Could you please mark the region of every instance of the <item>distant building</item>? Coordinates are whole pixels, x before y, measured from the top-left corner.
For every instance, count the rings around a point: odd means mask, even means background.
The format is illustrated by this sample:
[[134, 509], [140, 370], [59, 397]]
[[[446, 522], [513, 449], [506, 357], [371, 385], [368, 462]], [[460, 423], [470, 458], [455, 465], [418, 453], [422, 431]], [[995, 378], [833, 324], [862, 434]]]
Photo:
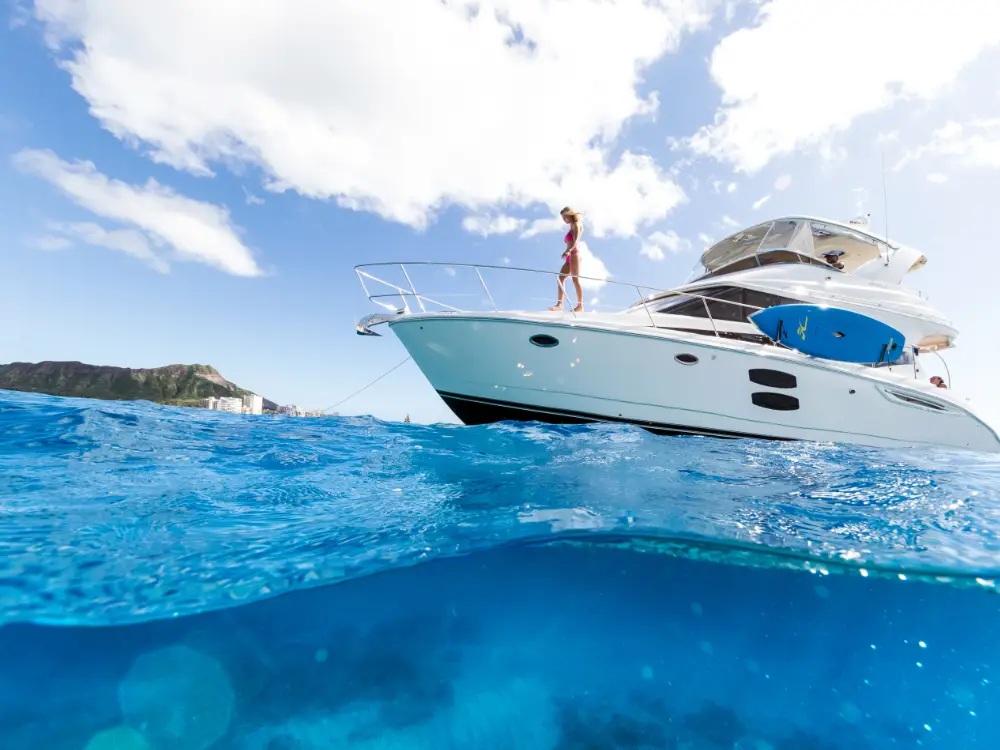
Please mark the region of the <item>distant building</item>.
[[262, 414], [263, 408], [263, 401], [262, 396], [251, 393], [243, 395], [242, 404], [244, 413], [257, 415]]
[[293, 404], [291, 405], [285, 405], [279, 406], [277, 410], [279, 414], [294, 416], [297, 411], [297, 407]]
[[224, 411], [237, 414], [243, 414], [243, 399], [232, 397], [210, 397], [204, 401], [206, 408], [214, 410]]
[[220, 397], [216, 408], [221, 411], [225, 411], [237, 414], [241, 414], [243, 410], [243, 402], [241, 398], [233, 397]]

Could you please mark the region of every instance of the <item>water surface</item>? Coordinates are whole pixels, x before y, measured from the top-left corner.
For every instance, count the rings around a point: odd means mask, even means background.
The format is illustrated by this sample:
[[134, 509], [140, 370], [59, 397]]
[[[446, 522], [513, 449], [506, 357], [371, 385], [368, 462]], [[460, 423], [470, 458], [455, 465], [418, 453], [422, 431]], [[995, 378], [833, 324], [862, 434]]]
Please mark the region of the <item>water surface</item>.
[[729, 748], [785, 750], [1000, 747], [1000, 699], [995, 688], [1000, 621], [994, 582], [1000, 526], [1000, 460], [993, 456], [933, 450], [891, 451], [827, 444], [658, 437], [628, 426], [497, 425], [473, 428], [387, 424], [375, 420], [247, 417], [134, 403], [95, 402], [0, 392], [0, 599], [0, 747], [105, 750], [311, 750], [321, 748]]

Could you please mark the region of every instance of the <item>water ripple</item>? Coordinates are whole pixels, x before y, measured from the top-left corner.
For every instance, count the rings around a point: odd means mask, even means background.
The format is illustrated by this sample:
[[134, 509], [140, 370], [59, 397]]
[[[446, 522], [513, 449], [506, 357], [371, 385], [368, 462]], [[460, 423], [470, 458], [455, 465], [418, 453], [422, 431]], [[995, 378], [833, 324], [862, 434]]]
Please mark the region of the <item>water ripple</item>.
[[175, 616], [440, 557], [567, 534], [580, 538], [635, 534], [650, 539], [686, 539], [743, 548], [751, 544], [781, 553], [893, 569], [991, 577], [1000, 572], [1000, 460], [996, 456], [926, 449], [886, 450], [829, 444], [658, 437], [628, 426], [600, 425], [577, 427], [503, 424], [474, 428], [388, 424], [370, 418], [312, 419], [248, 417], [138, 403], [97, 402], [0, 391], [0, 620], [95, 624]]

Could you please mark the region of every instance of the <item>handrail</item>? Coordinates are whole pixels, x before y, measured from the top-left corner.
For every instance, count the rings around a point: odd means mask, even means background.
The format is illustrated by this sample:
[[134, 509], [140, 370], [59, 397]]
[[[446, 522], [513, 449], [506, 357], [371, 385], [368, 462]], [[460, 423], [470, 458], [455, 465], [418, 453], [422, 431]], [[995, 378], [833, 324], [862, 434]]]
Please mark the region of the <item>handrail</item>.
[[[375, 300], [387, 297], [400, 297], [405, 311], [411, 310], [406, 301], [409, 297], [415, 298], [422, 312], [426, 312], [424, 301], [454, 312], [466, 312], [461, 309], [438, 301], [417, 292], [403, 262], [378, 262], [355, 265], [355, 271], [369, 300], [384, 307], [388, 306]], [[657, 327], [648, 303], [654, 299], [658, 303], [672, 297], [701, 299], [716, 338], [721, 336], [707, 301], [719, 302], [759, 311], [762, 307], [690, 292], [680, 292], [626, 282], [583, 276], [575, 276], [581, 280], [590, 280], [623, 287], [631, 287], [637, 292], [640, 301], [625, 310], [634, 310], [641, 304], [646, 313], [652, 327]], [[406, 266], [426, 266], [473, 269], [481, 283], [494, 313], [500, 311], [481, 273], [482, 269], [531, 273], [557, 277], [565, 275], [555, 271], [505, 266], [459, 263], [447, 263], [435, 261], [406, 262]], [[405, 288], [379, 278], [365, 270], [378, 267], [400, 267], [410, 288]], [[366, 278], [396, 290], [390, 294], [371, 294], [365, 282]], [[643, 289], [655, 293], [645, 297]], [[559, 281], [565, 293], [565, 281]]]

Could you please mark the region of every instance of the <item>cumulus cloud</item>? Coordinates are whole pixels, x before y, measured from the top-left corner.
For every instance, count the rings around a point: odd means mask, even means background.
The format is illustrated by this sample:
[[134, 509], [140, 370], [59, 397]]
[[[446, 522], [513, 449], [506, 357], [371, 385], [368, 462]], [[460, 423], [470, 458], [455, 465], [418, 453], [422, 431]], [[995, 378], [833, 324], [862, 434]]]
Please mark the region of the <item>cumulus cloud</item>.
[[538, 219], [533, 221], [519, 236], [523, 239], [527, 239], [535, 236], [539, 234], [556, 232], [567, 227], [562, 218], [556, 217], [554, 218]]
[[638, 92], [644, 70], [678, 45], [685, 32], [705, 27], [718, 0], [610, 0], [582, 3], [523, 0], [390, 0], [330, 3], [325, 0], [248, 0], [237, 3], [206, 3], [201, 0], [35, 0], [36, 13], [52, 39], [70, 50], [63, 64], [95, 117], [113, 134], [147, 151], [155, 160], [199, 174], [209, 174], [221, 164], [244, 161], [262, 169], [273, 191], [289, 190], [420, 228], [428, 224], [438, 210], [453, 204], [477, 213], [501, 205], [511, 208], [544, 205], [554, 212], [567, 203], [587, 213], [592, 233], [632, 236], [640, 225], [664, 218], [685, 197], [681, 187], [648, 156], [620, 150], [618, 139], [626, 122], [655, 114], [658, 98]]
[[[105, 176], [90, 162], [65, 162], [49, 150], [23, 150], [14, 156], [14, 164], [24, 172], [37, 175], [57, 186], [67, 197], [98, 216], [129, 225], [145, 233], [155, 243], [171, 248], [179, 259], [204, 263], [235, 275], [256, 276], [262, 274], [250, 251], [241, 242], [226, 210], [216, 205], [187, 198], [151, 179], [143, 186], [134, 186]], [[141, 257], [142, 252], [133, 235], [89, 231], [74, 233], [89, 244], [115, 243], [114, 248]], [[97, 225], [78, 225], [78, 227], [93, 227]]]
[[1000, 168], [1000, 118], [991, 119], [975, 119], [963, 125], [953, 120], [933, 132], [931, 139], [928, 143], [906, 154], [896, 166], [897, 170], [909, 163], [927, 157], [935, 157], [953, 164], [969, 167]]
[[688, 142], [695, 153], [730, 162], [740, 171], [753, 173], [778, 156], [806, 146], [822, 145], [862, 115], [890, 107], [900, 99], [930, 100], [942, 94], [955, 80], [962, 69], [1000, 41], [1000, 4], [993, 0], [952, 0], [947, 3], [925, 4], [916, 12], [912, 0], [840, 0], [771, 0], [761, 6], [755, 27], [737, 30], [718, 43], [711, 56], [711, 76], [722, 91], [722, 103], [713, 123], [699, 130]]
[[722, 220], [723, 225], [734, 228], [739, 228], [742, 226], [740, 222], [727, 215], [723, 215]]
[[469, 216], [463, 219], [462, 226], [468, 232], [486, 237], [493, 235], [507, 234], [519, 230], [525, 223], [524, 219], [501, 214], [496, 216]]
[[771, 196], [772, 195], [768, 194], [763, 196], [756, 201], [752, 205], [753, 210], [758, 210], [761, 208], [770, 200]]
[[596, 291], [602, 288], [611, 275], [604, 263], [584, 242], [580, 247], [579, 245], [581, 286], [588, 291]]
[[948, 177], [946, 175], [939, 173], [930, 173], [926, 175], [927, 181], [937, 184], [942, 184], [948, 181]]
[[737, 188], [737, 184], [733, 182], [732, 182], [728, 184], [727, 189], [727, 193], [731, 193], [735, 192]]
[[667, 232], [655, 231], [644, 241], [640, 250], [640, 254], [654, 261], [664, 260], [666, 253], [677, 254], [691, 249], [691, 244], [688, 240], [681, 237], [675, 232], [671, 230]]
[[783, 174], [777, 178], [774, 184], [774, 188], [778, 191], [782, 191], [786, 189], [791, 185], [792, 181], [792, 176], [789, 174]]
[[705, 233], [699, 233], [697, 236], [700, 243], [701, 243], [707, 247], [712, 245], [715, 241], [713, 237]]

